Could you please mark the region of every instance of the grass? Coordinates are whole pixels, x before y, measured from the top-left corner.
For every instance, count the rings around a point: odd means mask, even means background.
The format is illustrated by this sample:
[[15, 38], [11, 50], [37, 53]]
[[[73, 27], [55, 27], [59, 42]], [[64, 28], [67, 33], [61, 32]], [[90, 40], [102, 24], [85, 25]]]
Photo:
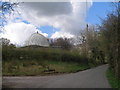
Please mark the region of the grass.
[[2, 51], [2, 55], [3, 61], [2, 63], [3, 75], [7, 75], [11, 76], [15, 75], [15, 76], [19, 75], [17, 76], [23, 75], [21, 76], [32, 75], [44, 75], [53, 74], [66, 73], [70, 73], [79, 71], [84, 70], [89, 68], [88, 62], [88, 58], [81, 56], [77, 50], [65, 50], [58, 48], [45, 48], [41, 47], [35, 48], [23, 47], [25, 48], [17, 48], [3, 47]]
[[25, 76], [30, 75], [28, 76], [39, 75], [43, 75], [54, 74], [67, 73], [71, 73], [76, 72], [87, 69], [90, 67], [87, 65], [82, 65], [81, 63], [81, 65], [77, 63], [69, 62], [64, 62], [49, 60], [41, 60], [43, 61], [35, 60], [6, 60], [8, 61], [4, 61], [3, 64], [3, 75], [6, 76]]
[[115, 76], [111, 70], [109, 68], [107, 71], [107, 77], [110, 84], [112, 88], [119, 88], [120, 90], [120, 80], [116, 77]]
[[69, 51], [67, 50], [60, 49], [54, 48], [45, 48], [39, 47], [41, 48], [3, 48], [2, 53], [2, 58], [4, 61], [9, 60], [35, 60], [33, 59], [38, 60], [42, 60], [40, 61], [47, 60], [52, 60], [60, 62], [61, 61], [69, 62], [73, 61], [79, 63], [87, 64], [88, 62], [88, 58], [81, 56], [78, 51], [74, 50]]

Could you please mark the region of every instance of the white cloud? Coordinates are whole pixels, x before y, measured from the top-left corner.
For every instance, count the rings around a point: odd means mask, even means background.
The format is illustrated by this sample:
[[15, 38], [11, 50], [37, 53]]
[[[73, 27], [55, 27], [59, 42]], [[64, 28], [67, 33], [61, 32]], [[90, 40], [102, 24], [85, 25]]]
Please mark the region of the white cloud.
[[[22, 5], [24, 9], [28, 9], [28, 7], [30, 11], [33, 10], [35, 10], [38, 15], [43, 16], [54, 16], [70, 14], [72, 11], [72, 4], [71, 6], [70, 2], [60, 2], [62, 3], [56, 2], [51, 3], [53, 2], [34, 2], [30, 3], [32, 2], [26, 2], [28, 3], [23, 3]], [[33, 11], [32, 12], [33, 14]]]
[[62, 38], [60, 37], [65, 38], [73, 38], [75, 36], [69, 33], [61, 32], [56, 32], [50, 37], [53, 38]]
[[[26, 24], [22, 22], [20, 21], [22, 20], [17, 20], [13, 22], [14, 18], [18, 16], [18, 14], [14, 13], [14, 17], [11, 16], [8, 20], [9, 24], [4, 27], [5, 30], [3, 34], [2, 32], [0, 35], [3, 37], [10, 39], [12, 44], [13, 43], [19, 45], [24, 45], [26, 39], [33, 33], [39, 30], [34, 26], [42, 26], [49, 25], [60, 29], [60, 31], [56, 31], [51, 37], [52, 38], [66, 37], [70, 38], [75, 36], [74, 35], [79, 33], [81, 30], [81, 29], [85, 27], [86, 23], [85, 19], [86, 17], [87, 11], [90, 7], [92, 5], [91, 1], [93, 0], [87, 0], [90, 2], [86, 4], [85, 2], [75, 2], [73, 1], [75, 0], [69, 0], [73, 2], [43, 2], [34, 2], [28, 3], [30, 2], [22, 3], [21, 3], [18, 9], [17, 9], [19, 13], [21, 13], [20, 17], [24, 18], [22, 19], [25, 20], [26, 20], [32, 24]], [[39, 32], [41, 33], [45, 36], [48, 36], [48, 34], [44, 33], [43, 34], [40, 30]], [[87, 4], [87, 8], [86, 6]], [[52, 33], [52, 30], [51, 31]]]
[[37, 29], [36, 28], [34, 25], [30, 24], [26, 24], [22, 22], [18, 23], [13, 23], [9, 24], [4, 27], [4, 31], [5, 32], [1, 33], [1, 37], [6, 38], [8, 38], [11, 42], [12, 43], [17, 45], [21, 45], [21, 46], [25, 44], [25, 42], [30, 36], [32, 34], [38, 31], [40, 32], [38, 33], [40, 33], [45, 36], [47, 37], [48, 35], [46, 33], [42, 33], [42, 32]]
[[[80, 30], [86, 26], [86, 20], [85, 22], [87, 11], [90, 7], [92, 4], [92, 0], [87, 0], [89, 1], [88, 3], [82, 2], [58, 2], [60, 3], [56, 2], [33, 2], [35, 3], [31, 2], [30, 3], [26, 2], [26, 3], [20, 5], [22, 8], [21, 13], [22, 11], [22, 17], [30, 22], [35, 25], [39, 26], [50, 25], [61, 29], [60, 34], [61, 32], [66, 33], [70, 33], [74, 35], [79, 32], [82, 31]], [[75, 1], [73, 0], [72, 0], [70, 1]], [[54, 32], [53, 36], [55, 34]]]

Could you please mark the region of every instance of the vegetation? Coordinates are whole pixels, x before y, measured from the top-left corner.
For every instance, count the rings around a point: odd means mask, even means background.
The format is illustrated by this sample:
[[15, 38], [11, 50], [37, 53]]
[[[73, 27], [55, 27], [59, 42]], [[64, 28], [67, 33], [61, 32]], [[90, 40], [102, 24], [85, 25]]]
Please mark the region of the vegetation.
[[2, 22], [0, 26], [1, 27], [0, 31], [3, 31], [1, 30], [4, 25], [9, 21], [7, 19], [9, 18], [5, 15], [7, 14], [8, 15], [14, 14], [16, 12], [15, 7], [17, 7], [19, 3], [9, 2], [11, 1], [7, 2], [6, 2], [3, 0], [5, 2], [2, 2], [2, 0], [0, 2], [0, 10], [1, 14], [0, 12], [0, 18]]
[[11, 59], [13, 60], [13, 59], [17, 60], [15, 59], [20, 60], [34, 60], [32, 59], [38, 60], [42, 60], [40, 61], [47, 60], [58, 61], [71, 62], [75, 62], [83, 64], [88, 64], [88, 59], [85, 57], [80, 56], [78, 52], [76, 51], [69, 51], [60, 49], [50, 48], [45, 48], [41, 47], [37, 48], [28, 48], [30, 47], [26, 48], [15, 48], [3, 47], [3, 53], [2, 55], [3, 61], [7, 61]]
[[106, 58], [108, 61], [110, 68], [117, 78], [120, 79], [120, 2], [118, 3], [113, 3], [113, 5], [115, 9], [116, 10], [111, 13], [107, 15], [107, 19], [102, 21], [102, 25], [100, 27], [101, 38], [101, 42], [104, 44], [100, 46], [105, 54]]
[[[89, 58], [89, 63], [91, 63], [95, 65], [106, 63], [110, 64], [109, 65], [109, 69], [110, 67], [111, 72], [113, 72], [113, 76], [109, 73], [107, 74], [110, 74], [110, 77], [116, 76], [114, 77], [118, 79], [119, 81], [120, 79], [120, 2], [115, 2], [117, 3], [112, 3], [114, 9], [115, 10], [109, 13], [108, 14], [106, 19], [101, 19], [101, 25], [95, 26], [97, 27], [93, 26], [89, 26], [88, 28], [88, 24], [85, 32], [80, 34], [82, 37], [82, 44], [80, 45], [82, 53], [81, 55], [83, 56], [83, 55]], [[114, 80], [115, 82], [112, 83], [118, 83], [116, 82], [118, 80]]]
[[3, 62], [3, 75], [13, 75], [11, 76], [16, 75], [14, 76], [19, 75], [23, 76], [26, 75], [42, 75], [55, 74], [66, 73], [70, 73], [79, 71], [84, 70], [89, 68], [89, 66], [85, 65], [80, 65], [76, 63], [65, 62], [51, 61], [45, 60], [41, 62], [42, 61], [36, 60], [10, 60], [6, 62]]
[[120, 81], [114, 74], [110, 68], [107, 72], [107, 77], [110, 84], [112, 88], [120, 88]]
[[[6, 75], [33, 75], [37, 74], [38, 75], [40, 74], [51, 73], [74, 72], [88, 68], [92, 66], [96, 66], [101, 64], [108, 63], [109, 65], [110, 71], [108, 71], [107, 75], [109, 80], [112, 85], [112, 87], [117, 87], [115, 83], [118, 83], [120, 79], [120, 46], [120, 2], [112, 4], [114, 9], [114, 11], [108, 14], [106, 19], [102, 19], [101, 21], [101, 25], [95, 26], [90, 26], [85, 29], [86, 30], [77, 36], [82, 38], [78, 38], [79, 44], [76, 46], [71, 45], [70, 40], [68, 39], [61, 39], [63, 38], [58, 39], [54, 42], [51, 43], [51, 46], [56, 46], [61, 48], [45, 48], [39, 47], [35, 48], [31, 47], [17, 48], [13, 45], [9, 44], [9, 40], [3, 39], [2, 38], [3, 44], [3, 74]], [[77, 47], [77, 50], [74, 49], [74, 47]]]
[[120, 2], [116, 2], [118, 3], [112, 3], [114, 9], [115, 10], [109, 13], [108, 14], [106, 19], [101, 19], [101, 25], [96, 26], [98, 27], [93, 26], [89, 26], [89, 27], [84, 34], [82, 34], [85, 38], [86, 36], [85, 40], [83, 39], [85, 42], [82, 43], [84, 44], [82, 44], [84, 48], [83, 49], [85, 48], [85, 50], [83, 50], [86, 54], [86, 56], [90, 58], [91, 62], [96, 63], [96, 61], [103, 63], [104, 63], [108, 62], [111, 69], [114, 73], [116, 77], [118, 77], [120, 80], [120, 59], [119, 61], [120, 57], [120, 51], [119, 53], [120, 49]]
[[52, 48], [53, 47], [58, 47], [66, 50], [70, 50], [73, 46], [73, 45], [74, 44], [70, 43], [70, 39], [64, 38], [59, 38], [55, 40], [52, 39], [50, 44]]
[[[86, 50], [88, 54], [87, 55], [92, 58], [90, 58], [92, 62], [92, 63], [96, 64], [96, 61], [103, 63], [106, 63], [106, 61], [109, 65], [110, 70], [109, 70], [107, 74], [108, 78], [108, 79], [110, 82], [112, 86], [113, 87], [118, 88], [116, 87], [120, 86], [118, 83], [119, 83], [120, 77], [120, 2], [116, 3], [112, 3], [114, 10], [115, 11], [113, 11], [108, 14], [106, 19], [102, 19], [101, 21], [102, 21], [101, 25], [98, 26], [98, 29], [93, 28], [89, 27], [89, 31], [86, 32], [86, 42], [85, 44], [87, 48], [86, 49], [88, 50]], [[88, 53], [89, 52], [91, 53]]]
[[81, 56], [80, 56], [78, 51], [71, 50], [71, 51], [60, 49], [62, 48], [51, 48], [37, 47], [33, 46], [27, 47], [17, 48], [13, 45], [9, 44], [9, 40], [6, 39], [2, 39], [3, 47], [2, 51], [3, 65], [3, 75], [42, 75], [51, 74], [68, 73], [75, 72], [83, 70], [90, 68], [88, 62], [88, 58]]

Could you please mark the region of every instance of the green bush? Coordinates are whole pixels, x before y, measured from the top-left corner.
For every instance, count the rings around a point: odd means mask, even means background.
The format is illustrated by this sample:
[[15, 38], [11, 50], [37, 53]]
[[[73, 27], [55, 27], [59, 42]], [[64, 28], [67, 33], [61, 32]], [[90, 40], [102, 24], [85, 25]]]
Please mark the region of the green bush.
[[53, 48], [42, 48], [44, 47], [32, 48], [27, 47], [23, 48], [3, 48], [3, 61], [8, 60], [15, 60], [13, 59], [18, 60], [41, 60], [39, 61], [48, 60], [59, 61], [70, 62], [74, 62], [86, 64], [88, 63], [88, 59], [85, 57], [79, 55], [79, 52], [73, 51], [69, 51], [61, 49]]

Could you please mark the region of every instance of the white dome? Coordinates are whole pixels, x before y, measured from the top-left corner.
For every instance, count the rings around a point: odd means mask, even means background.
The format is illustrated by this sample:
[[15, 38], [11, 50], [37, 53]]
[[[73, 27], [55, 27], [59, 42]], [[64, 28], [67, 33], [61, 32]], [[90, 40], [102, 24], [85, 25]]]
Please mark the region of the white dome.
[[42, 46], [47, 47], [49, 46], [49, 42], [48, 42], [47, 38], [37, 32], [37, 33], [32, 34], [28, 40], [27, 39], [26, 44], [27, 46], [34, 45]]

